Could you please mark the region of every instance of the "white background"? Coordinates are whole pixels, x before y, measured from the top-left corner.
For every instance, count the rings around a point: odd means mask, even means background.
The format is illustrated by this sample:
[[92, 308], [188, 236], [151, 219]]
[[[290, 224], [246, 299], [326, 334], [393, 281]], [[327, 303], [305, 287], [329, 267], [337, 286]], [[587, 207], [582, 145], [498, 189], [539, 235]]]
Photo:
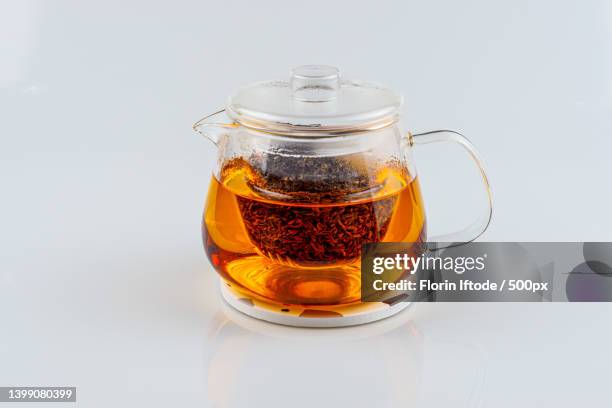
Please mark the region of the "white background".
[[[391, 319], [359, 328], [321, 331], [284, 328], [255, 321], [227, 309], [219, 298], [215, 276], [204, 255], [200, 237], [201, 214], [215, 155], [213, 146], [190, 130], [192, 122], [221, 108], [231, 90], [259, 79], [285, 79], [291, 67], [308, 63], [336, 64], [347, 78], [376, 80], [405, 95], [404, 125], [415, 132], [444, 127], [463, 131], [477, 145], [485, 160], [495, 195], [495, 218], [484, 241], [612, 241], [610, 150], [612, 146], [612, 5], [605, 1], [315, 1], [85, 2], [23, 0], [1, 2], [0, 23], [0, 385], [77, 385], [79, 406], [314, 407], [480, 406], [484, 407], [609, 405], [610, 305], [585, 304], [420, 304]], [[458, 149], [427, 146], [414, 150], [433, 232], [443, 232], [468, 222], [476, 208], [477, 175]]]

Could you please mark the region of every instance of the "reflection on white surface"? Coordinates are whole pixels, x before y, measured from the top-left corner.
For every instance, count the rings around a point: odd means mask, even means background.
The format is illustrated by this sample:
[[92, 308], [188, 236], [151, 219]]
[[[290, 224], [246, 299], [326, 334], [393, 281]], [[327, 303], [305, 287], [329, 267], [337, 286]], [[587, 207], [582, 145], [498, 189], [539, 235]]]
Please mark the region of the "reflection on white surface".
[[[420, 406], [424, 407], [441, 406], [447, 402], [456, 407], [477, 407], [481, 397], [485, 362], [477, 347], [455, 342], [440, 341], [425, 335], [413, 321], [409, 310], [378, 322], [349, 328], [327, 329], [309, 329], [280, 326], [250, 318], [224, 304], [217, 317], [207, 350], [208, 392], [213, 407], [264, 407], [365, 406], [365, 401], [376, 401], [376, 407]], [[452, 385], [439, 392], [440, 381], [449, 381]]]

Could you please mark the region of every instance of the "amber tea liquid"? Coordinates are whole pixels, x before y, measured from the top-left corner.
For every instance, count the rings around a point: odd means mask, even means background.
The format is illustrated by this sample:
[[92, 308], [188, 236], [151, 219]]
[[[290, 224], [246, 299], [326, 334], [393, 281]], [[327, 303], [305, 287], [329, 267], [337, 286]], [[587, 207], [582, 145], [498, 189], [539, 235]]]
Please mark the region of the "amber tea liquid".
[[[393, 163], [373, 171], [347, 171], [348, 163], [331, 163], [327, 169], [319, 163], [314, 168], [291, 169], [291, 175], [285, 176], [270, 163], [260, 167], [242, 159], [236, 159], [224, 166], [219, 179], [212, 177], [204, 216], [203, 235], [207, 254], [211, 262], [227, 284], [237, 287], [253, 296], [282, 304], [319, 305], [334, 305], [358, 302], [360, 297], [360, 252], [362, 243], [375, 242], [425, 242], [425, 217], [418, 180], [410, 178], [405, 170]], [[317, 177], [317, 172], [322, 172], [324, 177]]]

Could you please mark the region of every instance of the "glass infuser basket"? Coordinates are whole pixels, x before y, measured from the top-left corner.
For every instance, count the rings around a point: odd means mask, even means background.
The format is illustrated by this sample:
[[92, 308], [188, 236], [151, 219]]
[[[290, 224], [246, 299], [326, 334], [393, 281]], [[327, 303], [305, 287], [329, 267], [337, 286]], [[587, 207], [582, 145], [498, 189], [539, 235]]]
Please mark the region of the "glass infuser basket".
[[[413, 145], [437, 142], [455, 142], [464, 147], [479, 168], [488, 199], [486, 211], [478, 221], [459, 232], [430, 239], [439, 242], [468, 242], [480, 236], [489, 224], [492, 212], [490, 187], [481, 162], [472, 144], [457, 132], [444, 130], [415, 134], [401, 132], [398, 122], [402, 98], [390, 90], [372, 83], [340, 80], [338, 68], [309, 64], [292, 70], [290, 80], [260, 82], [241, 89], [230, 97], [225, 108], [197, 122], [193, 127], [217, 146], [217, 163], [209, 189], [202, 228], [206, 253], [222, 281], [222, 294], [229, 304], [250, 316], [281, 324], [316, 327], [345, 326], [377, 320], [391, 315], [406, 307], [408, 303], [361, 302], [360, 251], [363, 243], [394, 242], [413, 243], [417, 249], [427, 241], [425, 210], [411, 152]], [[218, 119], [224, 112], [231, 121]]]

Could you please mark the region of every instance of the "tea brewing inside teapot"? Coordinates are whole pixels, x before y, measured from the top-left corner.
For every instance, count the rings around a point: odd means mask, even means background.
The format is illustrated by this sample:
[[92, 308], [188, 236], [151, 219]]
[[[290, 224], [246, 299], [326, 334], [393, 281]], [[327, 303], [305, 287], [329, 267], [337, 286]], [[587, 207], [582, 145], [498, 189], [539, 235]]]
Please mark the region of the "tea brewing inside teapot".
[[[388, 242], [404, 244], [401, 251], [414, 258], [426, 252], [427, 231], [425, 213], [419, 182], [411, 155], [413, 145], [448, 142], [461, 146], [475, 163], [481, 177], [486, 200], [483, 216], [459, 231], [432, 238], [436, 242], [454, 243], [475, 240], [488, 228], [492, 213], [492, 200], [490, 186], [479, 155], [470, 141], [456, 131], [440, 130], [413, 134], [402, 132], [397, 122], [403, 98], [390, 90], [369, 82], [343, 80], [335, 67], [310, 65], [292, 69], [289, 80], [259, 82], [240, 89], [230, 97], [224, 109], [197, 122], [194, 129], [212, 140], [218, 149], [217, 164], [210, 184], [202, 230], [207, 255], [224, 283], [222, 291], [224, 297], [232, 306], [249, 315], [273, 322], [299, 326], [322, 327], [353, 325], [380, 319], [398, 312], [407, 304], [361, 297], [361, 251], [364, 244]], [[392, 279], [403, 279], [406, 270], [399, 270]], [[232, 123], [217, 120], [224, 111]]]
[[[207, 239], [210, 253], [217, 254], [219, 263], [226, 266], [227, 276], [258, 294], [287, 303], [310, 304], [330, 304], [356, 301], [359, 297], [359, 257], [362, 243], [410, 239], [416, 241], [424, 241], [424, 215], [416, 179], [410, 180], [404, 169], [395, 162], [373, 169], [357, 158], [342, 158], [331, 157], [320, 159], [268, 155], [232, 159], [225, 163], [219, 180], [213, 179], [214, 204], [209, 206], [206, 217]], [[221, 240], [213, 238], [222, 235], [228, 238], [220, 245]]]

